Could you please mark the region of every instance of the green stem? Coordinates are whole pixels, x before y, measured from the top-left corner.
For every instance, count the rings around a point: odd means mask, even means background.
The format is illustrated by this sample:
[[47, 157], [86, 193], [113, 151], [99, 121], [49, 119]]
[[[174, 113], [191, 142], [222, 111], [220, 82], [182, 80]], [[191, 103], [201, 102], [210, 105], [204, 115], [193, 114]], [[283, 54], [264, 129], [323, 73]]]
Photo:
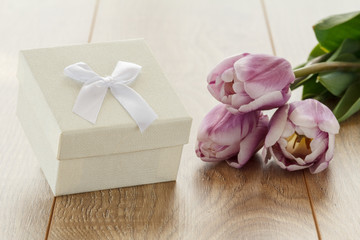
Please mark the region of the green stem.
[[294, 73], [296, 78], [310, 75], [311, 74], [317, 73], [325, 71], [342, 70], [348, 71], [352, 71], [356, 70], [360, 71], [360, 63], [346, 62], [323, 62], [319, 63], [316, 63], [306, 67], [301, 68], [294, 70]]
[[307, 79], [305, 78], [311, 74], [315, 74], [320, 72], [329, 71], [341, 70], [342, 71], [360, 71], [360, 63], [346, 62], [319, 62], [321, 63], [316, 63], [300, 68], [294, 70], [294, 74], [296, 78], [296, 79], [293, 84], [292, 82], [290, 89], [293, 90], [305, 83]]

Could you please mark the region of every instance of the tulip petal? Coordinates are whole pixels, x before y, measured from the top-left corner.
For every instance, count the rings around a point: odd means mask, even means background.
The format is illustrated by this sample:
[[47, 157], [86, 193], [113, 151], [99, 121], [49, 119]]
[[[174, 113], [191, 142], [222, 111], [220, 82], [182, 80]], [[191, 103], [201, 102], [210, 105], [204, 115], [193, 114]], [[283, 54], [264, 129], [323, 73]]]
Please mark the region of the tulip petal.
[[269, 126], [269, 131], [265, 139], [265, 147], [269, 147], [275, 144], [278, 139], [279, 139], [283, 132], [287, 121], [287, 114], [289, 107], [289, 105], [285, 105], [277, 110], [274, 114], [270, 121]]
[[289, 171], [292, 171], [304, 169], [309, 167], [313, 165], [313, 163], [308, 164], [304, 165], [298, 165], [296, 161], [292, 160], [289, 159], [284, 156], [279, 146], [277, 144], [275, 145], [269, 148], [269, 149], [274, 160], [280, 167]]
[[[329, 163], [332, 159], [335, 145], [335, 135], [331, 132], [338, 132], [338, 123], [329, 109], [324, 105], [316, 100], [310, 99], [307, 100], [295, 102], [285, 106], [277, 110], [270, 122], [269, 127], [269, 132], [265, 140], [265, 150], [263, 152], [263, 158], [268, 161], [267, 151], [270, 152], [276, 163], [282, 168], [292, 171], [307, 168], [309, 168], [311, 173], [317, 173], [322, 171], [328, 167]], [[310, 149], [304, 145], [299, 145], [295, 150], [288, 146], [287, 138], [291, 136], [294, 132], [301, 138], [304, 136], [308, 138], [306, 141], [298, 144], [310, 144]], [[285, 111], [284, 107], [289, 106]], [[295, 156], [292, 154], [294, 152]]]
[[219, 93], [219, 98], [222, 100], [220, 101], [224, 103], [224, 100], [225, 102], [228, 98], [230, 96], [225, 93], [224, 83], [220, 83], [222, 84], [218, 84], [222, 86], [221, 87]]
[[239, 113], [238, 109], [231, 107], [233, 106], [227, 105], [227, 110], [231, 113], [235, 115], [239, 114]]
[[263, 146], [262, 156], [262, 160], [263, 160], [265, 164], [267, 164], [269, 160], [270, 160], [272, 156], [268, 148], [264, 147]]
[[306, 137], [314, 139], [315, 138], [320, 134], [320, 131], [318, 127], [310, 128], [305, 127], [301, 126], [297, 126], [295, 131], [299, 133], [300, 134], [305, 135]]
[[310, 144], [310, 147], [312, 151], [316, 149], [319, 145], [321, 143], [327, 142], [326, 143], [327, 146], [328, 138], [328, 133], [324, 132], [319, 132], [317, 136], [314, 137]]
[[267, 116], [262, 116], [259, 120], [258, 124], [255, 129], [248, 134], [240, 143], [240, 149], [238, 154], [237, 163], [233, 161], [227, 163], [229, 164], [233, 167], [237, 168], [241, 168], [255, 153], [261, 146], [264, 138], [268, 130], [268, 120]]
[[285, 125], [285, 127], [281, 136], [283, 138], [287, 138], [291, 136], [295, 131], [294, 126], [291, 122], [287, 121]]
[[222, 75], [223, 72], [230, 68], [233, 68], [234, 63], [240, 59], [250, 54], [246, 53], [245, 53], [243, 54], [237, 55], [229, 57], [223, 60], [217, 65], [215, 67], [209, 74], [207, 78], [207, 82], [210, 83], [214, 81], [217, 77]]
[[235, 62], [234, 68], [237, 78], [245, 83], [245, 90], [251, 98], [255, 99], [260, 97], [270, 92], [276, 91], [280, 91], [294, 81], [295, 78], [290, 64], [287, 60], [277, 57], [269, 55], [261, 54], [251, 54], [244, 58], [242, 58]]
[[226, 112], [220, 120], [210, 128], [207, 130], [211, 140], [218, 143], [222, 145], [232, 145], [237, 143], [248, 134], [248, 132], [254, 128], [254, 124], [256, 124], [257, 120], [257, 113], [253, 112], [246, 114], [239, 114], [235, 115], [228, 112], [225, 105], [222, 105], [222, 109], [225, 109]]
[[324, 170], [328, 167], [329, 163], [329, 162], [325, 160], [325, 153], [322, 158], [312, 166], [309, 168], [310, 172], [310, 173], [315, 174], [320, 172]]
[[234, 168], [240, 168], [244, 165], [240, 165], [237, 161], [237, 158], [235, 157], [233, 158], [227, 159], [226, 161], [228, 165]]
[[280, 106], [286, 103], [288, 99], [284, 99], [282, 93], [279, 91], [275, 91], [273, 92], [267, 93], [245, 105], [244, 105], [239, 108], [239, 112], [245, 113], [247, 112], [259, 110], [259, 109], [264, 110], [272, 109], [272, 108]]
[[222, 88], [222, 84], [209, 84], [207, 87], [208, 90], [213, 97], [219, 101], [221, 101], [220, 96], [220, 92]]
[[236, 109], [236, 113], [237, 112], [239, 111], [237, 109], [244, 105], [249, 104], [249, 103], [254, 100], [250, 98], [245, 92], [234, 94], [230, 96], [231, 98], [231, 107]]
[[246, 95], [251, 99], [247, 94], [244, 89], [244, 83], [240, 81], [235, 81], [233, 85], [233, 90], [237, 93], [241, 93], [242, 95]]
[[[308, 104], [304, 103], [300, 104], [293, 110], [289, 116], [289, 118], [292, 122], [294, 124], [298, 126], [302, 126], [308, 128], [312, 128], [317, 127], [316, 116], [316, 112], [314, 111], [314, 107]], [[306, 102], [306, 100], [302, 101], [300, 102]], [[293, 103], [289, 104], [292, 105]]]
[[274, 160], [281, 168], [286, 169], [286, 165], [284, 163], [285, 158], [281, 155], [277, 149], [277, 146], [275, 145], [273, 146], [268, 148], [268, 149]]
[[321, 156], [325, 151], [327, 147], [327, 143], [326, 145], [327, 140], [326, 136], [323, 135], [328, 135], [325, 133], [322, 134], [319, 134], [323, 136], [320, 136], [319, 136], [313, 140], [310, 144], [311, 150], [312, 150], [311, 154], [310, 154], [305, 157], [305, 161], [306, 163], [310, 163], [318, 160], [319, 156]]
[[237, 154], [238, 150], [236, 152], [236, 150], [228, 156], [222, 156], [218, 157], [217, 154], [218, 152], [222, 152], [227, 150], [228, 148], [229, 150], [229, 146], [219, 146], [221, 145], [214, 146], [214, 144], [212, 143], [207, 142], [203, 143], [204, 142], [198, 142], [197, 144], [196, 153], [198, 157], [207, 162], [217, 162], [225, 160], [228, 158]]
[[295, 157], [293, 154], [289, 153], [286, 149], [287, 144], [288, 144], [287, 140], [280, 138], [278, 141], [279, 146], [283, 155], [290, 161], [292, 160], [298, 164], [302, 166], [306, 164], [304, 160], [303, 159], [299, 157]]
[[303, 169], [310, 167], [306, 165], [303, 166], [297, 165], [290, 165], [285, 168], [289, 171], [295, 171]]
[[234, 79], [234, 73], [233, 68], [230, 68], [226, 70], [221, 74], [221, 79], [225, 82], [232, 82]]
[[325, 160], [327, 161], [331, 161], [333, 157], [334, 153], [335, 143], [335, 135], [330, 133], [328, 135], [328, 148], [325, 156]]
[[318, 119], [319, 128], [323, 131], [330, 133], [335, 134], [339, 133], [340, 126], [339, 123], [336, 118], [332, 112], [328, 107], [321, 103], [318, 103], [317, 113]]
[[[225, 72], [230, 69], [232, 71], [234, 63], [241, 58], [249, 54], [246, 53], [238, 55], [227, 58], [222, 61], [217, 65], [215, 67], [209, 74], [207, 78], [208, 86], [207, 86], [209, 91], [214, 98], [222, 102], [222, 98], [225, 94], [224, 89], [224, 83], [222, 79], [221, 78], [224, 72]], [[225, 74], [224, 76], [226, 80], [228, 80], [228, 76]]]
[[223, 118], [226, 113], [227, 113], [227, 109], [222, 104], [218, 104], [220, 105], [215, 106], [204, 118], [201, 123], [198, 130], [198, 138], [199, 140], [206, 139], [210, 136], [209, 135]]
[[221, 151], [216, 152], [216, 158], [219, 159], [225, 160], [231, 158], [232, 156], [236, 156], [239, 151], [239, 142], [238, 144], [234, 143]]
[[263, 123], [264, 119], [266, 119], [266, 128], [267, 126], [268, 120], [267, 116], [262, 116], [260, 112], [252, 112], [245, 114], [239, 114], [235, 115], [230, 113], [227, 109], [227, 105], [220, 104], [216, 106], [205, 116], [198, 129], [197, 144], [195, 151], [197, 156], [204, 161], [212, 161], [210, 162], [226, 160], [239, 153], [240, 146], [240, 142], [249, 135], [253, 133], [256, 126]]
[[312, 99], [307, 99], [305, 100], [296, 102], [291, 104], [291, 110], [293, 109], [288, 118], [296, 125], [311, 128], [318, 126], [320, 130], [334, 134], [338, 134], [340, 126], [334, 115], [328, 107], [316, 100]]

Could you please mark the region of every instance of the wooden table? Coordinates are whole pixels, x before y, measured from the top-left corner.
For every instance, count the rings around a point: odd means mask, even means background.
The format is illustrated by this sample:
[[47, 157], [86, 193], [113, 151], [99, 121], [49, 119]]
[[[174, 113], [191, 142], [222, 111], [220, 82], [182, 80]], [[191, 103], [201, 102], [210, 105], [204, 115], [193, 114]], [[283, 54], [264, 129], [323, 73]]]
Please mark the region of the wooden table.
[[[275, 54], [289, 59], [294, 66], [304, 60], [316, 41], [311, 27], [316, 21], [331, 14], [360, 10], [360, 0], [303, 1], [271, 0], [243, 1], [237, 0], [192, 1], [142, 0], [121, 1], [111, 0], [61, 0], [45, 1], [41, 0], [25, 1], [0, 0], [0, 218], [0, 239], [212, 239], [357, 239], [360, 234], [360, 164], [359, 153], [360, 142], [359, 113], [342, 124], [341, 133], [337, 136], [335, 157], [328, 170], [313, 176], [307, 170], [290, 173], [282, 170], [274, 164], [264, 165], [257, 153], [245, 167], [239, 170], [228, 167], [226, 163], [210, 164], [201, 161], [194, 155], [194, 145], [198, 126], [202, 118], [217, 103], [206, 90], [206, 76], [213, 66], [226, 56], [244, 52]], [[172, 182], [100, 191], [54, 198], [27, 140], [15, 115], [18, 84], [16, 78], [17, 56], [19, 49], [54, 46], [67, 44], [106, 41], [134, 38], [145, 38], [188, 111], [193, 118], [190, 141], [185, 147], [176, 183]], [[299, 98], [300, 92], [294, 92], [292, 100]]]

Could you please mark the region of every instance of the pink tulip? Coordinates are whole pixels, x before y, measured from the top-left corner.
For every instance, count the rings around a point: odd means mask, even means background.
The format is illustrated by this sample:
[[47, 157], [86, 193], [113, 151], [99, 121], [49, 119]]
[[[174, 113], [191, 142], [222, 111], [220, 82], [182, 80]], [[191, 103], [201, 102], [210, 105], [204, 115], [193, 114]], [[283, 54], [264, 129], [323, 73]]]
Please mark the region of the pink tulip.
[[[239, 114], [235, 115], [230, 113], [222, 103], [213, 108], [204, 118], [199, 128], [196, 147], [196, 155], [204, 161], [213, 162], [227, 160], [228, 164], [233, 167], [238, 168], [242, 167], [251, 157], [251, 156], [261, 148], [267, 132], [268, 121], [268, 117], [259, 112], [252, 112], [245, 114]], [[229, 159], [232, 157], [238, 155], [237, 160]]]
[[272, 157], [279, 166], [290, 171], [301, 170], [299, 169], [309, 168], [311, 173], [318, 173], [327, 168], [333, 157], [335, 141], [335, 136], [339, 131], [339, 124], [332, 112], [326, 106], [314, 99], [307, 99], [307, 100], [295, 102], [285, 105], [277, 110], [270, 121], [268, 133], [265, 140], [265, 144], [263, 153], [263, 157], [266, 163]]
[[215, 98], [228, 106], [228, 110], [234, 113], [244, 113], [259, 110], [266, 110], [282, 106], [287, 102], [290, 97], [291, 93], [289, 86], [294, 81], [295, 77], [290, 64], [287, 60], [278, 57], [262, 54], [253, 54], [246, 53], [228, 58], [219, 63], [212, 71], [207, 78], [208, 85], [208, 89]]

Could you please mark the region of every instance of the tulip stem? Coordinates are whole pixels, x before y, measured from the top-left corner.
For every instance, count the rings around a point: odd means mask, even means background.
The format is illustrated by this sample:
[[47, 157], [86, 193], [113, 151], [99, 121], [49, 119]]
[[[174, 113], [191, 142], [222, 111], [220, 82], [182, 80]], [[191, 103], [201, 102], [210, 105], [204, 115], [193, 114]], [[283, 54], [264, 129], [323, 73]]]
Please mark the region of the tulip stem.
[[341, 70], [344, 71], [360, 71], [360, 63], [348, 62], [322, 62], [320, 63], [315, 63], [311, 65], [300, 68], [294, 70], [294, 74], [296, 78], [300, 78], [295, 80], [293, 84], [291, 84], [291, 88], [292, 90], [298, 87], [303, 84], [305, 77], [311, 74], [327, 71]]
[[321, 63], [316, 63], [306, 67], [301, 68], [294, 70], [294, 73], [296, 78], [306, 76], [315, 73], [320, 73], [318, 72], [337, 70], [352, 71], [356, 70], [360, 71], [360, 63], [346, 62], [323, 62]]

